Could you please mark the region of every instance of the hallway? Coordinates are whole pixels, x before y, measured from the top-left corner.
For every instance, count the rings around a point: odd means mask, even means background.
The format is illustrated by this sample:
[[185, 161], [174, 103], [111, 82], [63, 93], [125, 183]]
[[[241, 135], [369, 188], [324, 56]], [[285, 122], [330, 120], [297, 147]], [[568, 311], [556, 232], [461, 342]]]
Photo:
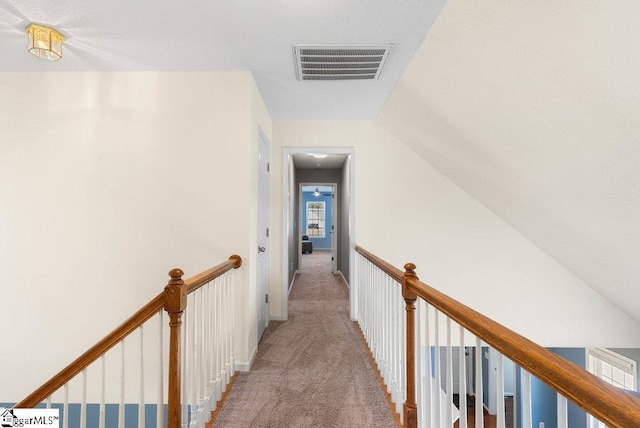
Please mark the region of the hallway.
[[289, 321], [271, 321], [260, 343], [255, 362], [250, 373], [240, 373], [214, 423], [216, 427], [392, 427], [396, 425], [366, 351], [356, 324], [349, 320], [348, 290], [340, 277], [331, 273], [330, 251], [315, 251], [311, 254], [303, 254], [303, 271], [295, 280], [289, 299]]

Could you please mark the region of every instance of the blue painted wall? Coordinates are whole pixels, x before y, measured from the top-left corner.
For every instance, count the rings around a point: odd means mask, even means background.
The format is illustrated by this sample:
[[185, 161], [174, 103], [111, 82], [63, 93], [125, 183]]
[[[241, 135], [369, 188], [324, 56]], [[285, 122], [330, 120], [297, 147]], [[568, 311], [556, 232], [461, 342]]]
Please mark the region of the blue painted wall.
[[[557, 393], [535, 377], [532, 377], [531, 385], [532, 405], [532, 418], [533, 426], [538, 427], [540, 422], [544, 422], [546, 428], [557, 428]], [[586, 352], [585, 348], [548, 348], [549, 350], [570, 361], [582, 368], [586, 368]], [[585, 412], [573, 403], [568, 402], [568, 428], [582, 428], [586, 427], [587, 421], [587, 416]], [[522, 417], [522, 403], [518, 402], [518, 414]], [[518, 374], [517, 383], [517, 388], [520, 388], [520, 380]], [[522, 427], [522, 421], [519, 420], [517, 426]]]
[[313, 192], [303, 192], [302, 215], [302, 234], [306, 234], [307, 228], [307, 216], [306, 207], [308, 201], [325, 201], [325, 221], [326, 223], [325, 238], [314, 238], [310, 236], [310, 239], [313, 244], [313, 249], [331, 249], [331, 235], [330, 233], [332, 225], [331, 221], [332, 217], [333, 201], [331, 197], [322, 195], [318, 197], [314, 197]]
[[[125, 428], [130, 428], [139, 427], [138, 422], [138, 404], [125, 404]], [[119, 404], [105, 404], [105, 427], [116, 427], [118, 424], [118, 414]], [[100, 405], [92, 403], [87, 405], [87, 428], [99, 428], [99, 417]], [[77, 403], [69, 403], [69, 426], [80, 426], [81, 405]], [[145, 404], [145, 427], [156, 427], [156, 410], [157, 406], [153, 404]], [[59, 408], [60, 422], [62, 428], [64, 419], [68, 416], [63, 413], [63, 403], [52, 403], [52, 408]], [[0, 408], [11, 408], [16, 403], [0, 403]], [[165, 422], [167, 417], [167, 407], [165, 404], [164, 413]], [[44, 404], [36, 406], [39, 408], [46, 408]]]

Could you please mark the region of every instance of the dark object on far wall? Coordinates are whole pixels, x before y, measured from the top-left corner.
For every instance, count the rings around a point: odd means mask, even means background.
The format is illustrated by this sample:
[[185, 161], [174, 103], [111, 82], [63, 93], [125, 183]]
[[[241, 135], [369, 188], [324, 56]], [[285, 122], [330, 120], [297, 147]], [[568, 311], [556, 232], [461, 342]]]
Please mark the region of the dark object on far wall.
[[302, 253], [312, 253], [313, 251], [313, 244], [309, 239], [308, 235], [302, 235]]

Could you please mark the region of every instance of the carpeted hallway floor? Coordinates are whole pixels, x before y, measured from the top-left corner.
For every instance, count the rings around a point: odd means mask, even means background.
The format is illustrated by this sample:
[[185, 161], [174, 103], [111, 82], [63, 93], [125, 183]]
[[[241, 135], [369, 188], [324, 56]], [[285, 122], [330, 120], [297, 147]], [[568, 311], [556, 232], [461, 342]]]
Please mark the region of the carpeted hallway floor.
[[311, 254], [303, 254], [303, 270], [294, 283], [289, 300], [289, 320], [284, 322], [271, 322], [260, 343], [255, 363], [251, 371], [239, 375], [214, 423], [216, 427], [396, 427], [395, 422], [359, 334], [358, 326], [349, 319], [348, 291], [341, 279], [330, 272], [330, 253], [326, 251], [315, 251]]

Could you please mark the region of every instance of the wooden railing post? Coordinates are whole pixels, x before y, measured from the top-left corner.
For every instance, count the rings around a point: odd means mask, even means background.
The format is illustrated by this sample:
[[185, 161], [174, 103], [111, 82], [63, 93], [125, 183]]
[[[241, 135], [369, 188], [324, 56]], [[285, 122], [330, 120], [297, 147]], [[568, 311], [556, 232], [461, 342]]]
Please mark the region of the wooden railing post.
[[168, 312], [170, 329], [169, 350], [168, 395], [168, 413], [167, 428], [179, 428], [181, 423], [180, 417], [181, 404], [180, 375], [181, 367], [180, 354], [181, 344], [180, 330], [182, 323], [181, 318], [187, 303], [187, 288], [182, 279], [183, 271], [179, 269], [174, 269], [169, 272], [171, 278], [164, 290], [164, 309]]
[[416, 400], [415, 367], [415, 304], [417, 295], [409, 290], [407, 282], [409, 278], [418, 279], [415, 270], [416, 266], [412, 263], [408, 263], [404, 265], [405, 271], [402, 286], [402, 292], [406, 305], [406, 395], [406, 399], [404, 405], [404, 412], [405, 426], [409, 428], [417, 428], [417, 407]]

